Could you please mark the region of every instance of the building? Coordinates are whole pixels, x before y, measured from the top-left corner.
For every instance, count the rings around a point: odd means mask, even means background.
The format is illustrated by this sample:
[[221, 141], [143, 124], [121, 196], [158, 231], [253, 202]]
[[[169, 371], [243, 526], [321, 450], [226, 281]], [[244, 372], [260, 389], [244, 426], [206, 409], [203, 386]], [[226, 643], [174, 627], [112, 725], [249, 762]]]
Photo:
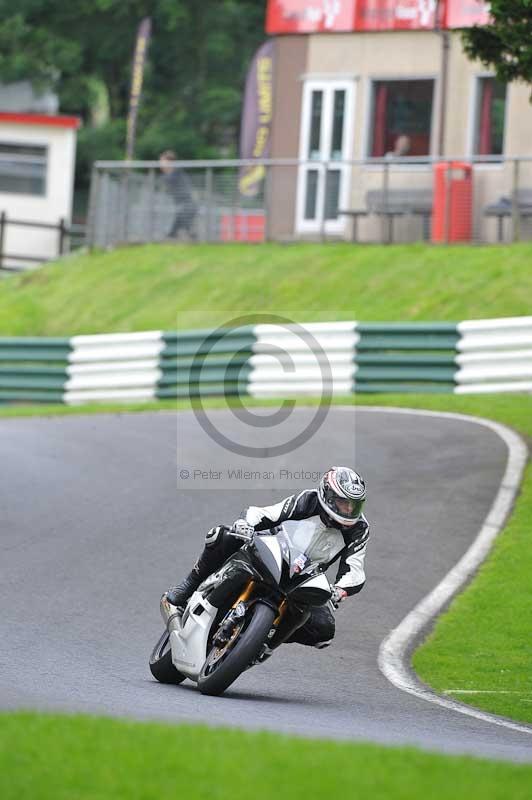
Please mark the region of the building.
[[[0, 268], [14, 268], [30, 266], [41, 261], [58, 257], [61, 234], [59, 227], [61, 220], [68, 226], [71, 218], [75, 159], [76, 131], [80, 123], [79, 118], [57, 114], [53, 96], [36, 97], [27, 84], [18, 84], [13, 87], [0, 87], [0, 212], [2, 219], [0, 238]], [[23, 226], [16, 222], [31, 223]]]
[[[530, 87], [524, 84], [501, 85], [480, 63], [469, 61], [462, 49], [459, 28], [488, 21], [486, 5], [473, 1], [446, 0], [437, 4], [432, 0], [268, 0], [266, 30], [274, 39], [274, 97], [270, 155], [272, 159], [291, 158], [306, 162], [298, 167], [273, 170], [269, 233], [272, 238], [312, 237], [321, 233], [349, 239], [357, 222], [362, 228], [366, 242], [378, 237], [374, 228], [383, 222], [363, 213], [386, 181], [386, 192], [418, 190], [420, 196], [433, 190], [433, 165], [423, 157], [476, 158], [470, 192], [472, 236], [492, 241], [503, 235], [501, 225], [486, 213], [489, 205], [507, 202], [515, 188], [532, 194], [532, 162], [521, 162], [518, 167], [505, 159], [532, 155], [532, 106], [529, 101]], [[406, 137], [408, 157], [417, 157], [417, 162], [392, 163], [389, 167], [370, 160], [393, 155], [400, 137]], [[421, 220], [399, 221], [393, 236], [397, 239], [415, 238]], [[360, 210], [360, 218], [337, 213], [343, 210]], [[532, 217], [521, 220], [526, 229]]]

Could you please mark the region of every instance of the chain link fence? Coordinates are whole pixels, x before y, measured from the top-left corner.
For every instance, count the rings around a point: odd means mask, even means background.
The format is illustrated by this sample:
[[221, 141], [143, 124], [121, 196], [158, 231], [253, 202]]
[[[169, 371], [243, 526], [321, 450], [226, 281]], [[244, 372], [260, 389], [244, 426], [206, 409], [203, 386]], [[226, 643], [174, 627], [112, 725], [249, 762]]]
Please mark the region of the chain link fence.
[[[122, 244], [173, 241], [224, 242], [249, 242], [310, 240], [325, 241], [344, 240], [366, 243], [388, 243], [426, 241], [437, 243], [497, 243], [532, 239], [532, 157], [504, 159], [484, 156], [480, 158], [429, 159], [425, 158], [371, 159], [364, 161], [305, 162], [295, 160], [174, 162], [171, 176], [162, 173], [158, 162], [95, 162], [90, 195], [87, 241], [91, 247], [106, 248]], [[249, 180], [249, 169], [256, 169], [255, 180]]]

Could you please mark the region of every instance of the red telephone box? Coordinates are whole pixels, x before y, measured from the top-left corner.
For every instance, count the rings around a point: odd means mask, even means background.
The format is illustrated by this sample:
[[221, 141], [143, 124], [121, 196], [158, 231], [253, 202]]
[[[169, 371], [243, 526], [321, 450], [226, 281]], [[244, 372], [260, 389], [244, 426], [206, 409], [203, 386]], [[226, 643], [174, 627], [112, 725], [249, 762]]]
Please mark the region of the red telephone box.
[[454, 161], [438, 163], [434, 167], [432, 231], [432, 241], [436, 243], [459, 242], [470, 242], [472, 235], [472, 164]]

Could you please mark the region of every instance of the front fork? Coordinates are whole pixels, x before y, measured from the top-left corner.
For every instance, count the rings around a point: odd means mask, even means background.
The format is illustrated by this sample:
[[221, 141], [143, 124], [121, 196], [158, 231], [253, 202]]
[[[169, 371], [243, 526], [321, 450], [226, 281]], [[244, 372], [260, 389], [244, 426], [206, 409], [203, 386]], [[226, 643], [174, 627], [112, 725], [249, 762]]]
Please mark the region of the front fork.
[[[255, 580], [249, 580], [243, 588], [241, 592], [234, 602], [230, 610], [222, 622], [218, 630], [214, 639], [214, 643], [220, 645], [227, 643], [234, 635], [236, 626], [242, 625], [247, 609], [251, 606], [250, 600], [252, 597], [256, 584]], [[273, 638], [281, 621], [283, 618], [287, 608], [287, 601], [284, 597], [279, 606], [277, 615], [273, 622], [269, 638]]]

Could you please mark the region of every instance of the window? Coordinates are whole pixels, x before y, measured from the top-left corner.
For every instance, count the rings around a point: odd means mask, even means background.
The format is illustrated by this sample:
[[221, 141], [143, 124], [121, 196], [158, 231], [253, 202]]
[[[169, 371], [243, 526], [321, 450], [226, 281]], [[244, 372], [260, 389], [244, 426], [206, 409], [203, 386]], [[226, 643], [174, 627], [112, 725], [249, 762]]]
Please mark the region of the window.
[[317, 204], [318, 174], [318, 170], [312, 169], [307, 171], [306, 176], [305, 207], [305, 220], [313, 220], [316, 218]]
[[326, 81], [309, 81], [305, 84], [301, 128], [300, 159], [305, 162], [299, 169], [298, 196], [298, 230], [302, 232], [319, 231], [323, 223], [327, 232], [341, 232], [346, 220], [337, 213], [348, 201], [350, 167], [346, 162], [350, 156], [353, 97], [354, 85], [350, 81]]
[[399, 137], [403, 137], [403, 152], [396, 151], [398, 155], [419, 156], [430, 154], [434, 80], [394, 80], [392, 81], [375, 81], [373, 85], [373, 99], [372, 132], [370, 147], [370, 156], [381, 157], [393, 153], [396, 148]]
[[44, 196], [46, 192], [47, 148], [43, 146], [24, 145], [0, 142], [0, 192]]
[[493, 77], [481, 77], [477, 81], [475, 120], [473, 151], [473, 155], [502, 155], [503, 151], [506, 99], [506, 85], [499, 82]]
[[308, 158], [312, 160], [320, 159], [321, 123], [322, 113], [323, 95], [323, 91], [313, 91], [312, 96], [309, 145]]
[[331, 160], [341, 160], [343, 149], [343, 137], [345, 109], [345, 90], [338, 90], [334, 92], [333, 120], [332, 139], [330, 156]]

